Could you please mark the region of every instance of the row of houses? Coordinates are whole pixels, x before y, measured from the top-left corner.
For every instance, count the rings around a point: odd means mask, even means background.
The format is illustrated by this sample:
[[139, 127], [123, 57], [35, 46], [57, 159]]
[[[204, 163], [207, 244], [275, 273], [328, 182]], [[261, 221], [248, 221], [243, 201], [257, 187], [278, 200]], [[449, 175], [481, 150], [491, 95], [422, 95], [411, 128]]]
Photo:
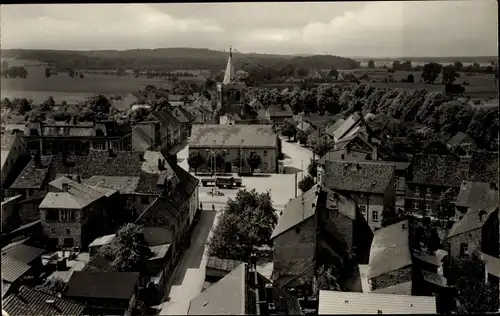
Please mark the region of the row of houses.
[[[28, 163], [8, 190], [10, 195], [21, 198], [13, 199], [10, 216], [16, 221], [35, 222], [41, 233], [35, 238], [23, 240], [22, 247], [38, 247], [45, 262], [33, 273], [10, 262], [17, 259], [2, 250], [2, 271], [27, 271], [3, 282], [11, 285], [2, 297], [12, 305], [4, 305], [4, 309], [11, 315], [25, 315], [26, 309], [15, 309], [21, 299], [25, 308], [38, 311], [34, 314], [45, 314], [46, 301], [22, 299], [22, 295], [43, 296], [34, 285], [43, 283], [53, 275], [59, 276], [65, 280], [66, 286], [57, 300], [76, 302], [83, 306], [83, 313], [129, 314], [143, 306], [136, 302], [156, 303], [163, 298], [167, 283], [182, 249], [188, 246], [189, 236], [199, 210], [198, 189], [198, 180], [173, 162], [166, 159], [160, 152], [150, 151], [139, 152], [90, 149], [87, 156], [65, 156], [61, 153], [48, 156], [38, 154]], [[112, 242], [118, 229], [127, 223], [134, 223], [141, 228], [141, 238], [153, 254], [144, 267], [135, 271], [121, 271], [103, 252], [103, 246]], [[10, 264], [3, 265], [8, 259]]]

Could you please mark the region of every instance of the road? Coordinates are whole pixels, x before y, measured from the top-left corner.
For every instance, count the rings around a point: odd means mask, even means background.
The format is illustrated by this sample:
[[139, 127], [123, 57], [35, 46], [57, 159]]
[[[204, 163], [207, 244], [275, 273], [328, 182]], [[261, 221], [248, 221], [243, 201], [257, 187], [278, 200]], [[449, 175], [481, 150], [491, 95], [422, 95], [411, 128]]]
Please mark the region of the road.
[[[218, 221], [221, 211], [225, 207], [227, 199], [236, 197], [238, 189], [222, 189], [223, 196], [213, 196], [208, 193], [212, 191], [212, 187], [199, 186], [199, 199], [203, 206], [203, 210], [199, 221], [193, 231], [191, 245], [183, 254], [178, 266], [174, 272], [172, 284], [167, 301], [162, 304], [160, 315], [187, 315], [190, 301], [196, 297], [202, 290], [205, 277], [205, 272], [207, 260], [207, 253], [205, 245]], [[290, 199], [294, 197], [295, 185], [295, 174], [273, 174], [268, 176], [250, 177], [243, 177], [243, 188], [249, 190], [254, 189], [258, 192], [262, 193], [270, 190], [274, 206], [279, 213]], [[283, 141], [283, 152], [291, 158], [285, 160], [285, 165], [300, 169], [303, 161], [304, 170], [312, 157], [312, 152], [296, 144]], [[188, 151], [187, 146], [177, 154], [179, 165], [186, 170], [189, 170], [187, 163]], [[212, 212], [212, 205], [215, 205], [216, 212]], [[301, 174], [297, 179], [300, 180]]]

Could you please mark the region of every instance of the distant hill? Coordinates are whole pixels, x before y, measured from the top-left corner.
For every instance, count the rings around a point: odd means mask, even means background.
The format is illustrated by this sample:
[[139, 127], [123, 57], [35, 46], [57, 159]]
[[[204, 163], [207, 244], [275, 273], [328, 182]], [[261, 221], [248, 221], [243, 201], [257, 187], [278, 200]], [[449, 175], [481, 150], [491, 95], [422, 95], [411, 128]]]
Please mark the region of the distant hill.
[[492, 61], [497, 61], [499, 56], [466, 56], [456, 57], [450, 56], [452, 57], [409, 57], [387, 58], [380, 58], [358, 57], [352, 57], [361, 62], [367, 62], [371, 60], [378, 62], [392, 62], [396, 60], [403, 61], [407, 61], [423, 63], [431, 62], [446, 63], [451, 63], [455, 61], [459, 61], [463, 63], [475, 63], [473, 62], [482, 63], [489, 63]]
[[[103, 69], [116, 69], [120, 68], [127, 69], [174, 70], [178, 69], [193, 70], [205, 69], [217, 71], [225, 68], [228, 56], [228, 52], [194, 48], [161, 48], [157, 49], [139, 49], [119, 51], [115, 50], [81, 51], [57, 50], [32, 50], [22, 49], [2, 50], [1, 55], [5, 58], [13, 58], [27, 60], [38, 60], [42, 62], [55, 64], [59, 68], [84, 69], [92, 70]], [[349, 58], [328, 55], [298, 56], [251, 53], [242, 53], [234, 52], [233, 57], [236, 68], [241, 69], [246, 64], [261, 64], [267, 66], [283, 67], [289, 65], [295, 68], [320, 69], [329, 69], [333, 67], [337, 69], [353, 69], [359, 67], [359, 62]]]

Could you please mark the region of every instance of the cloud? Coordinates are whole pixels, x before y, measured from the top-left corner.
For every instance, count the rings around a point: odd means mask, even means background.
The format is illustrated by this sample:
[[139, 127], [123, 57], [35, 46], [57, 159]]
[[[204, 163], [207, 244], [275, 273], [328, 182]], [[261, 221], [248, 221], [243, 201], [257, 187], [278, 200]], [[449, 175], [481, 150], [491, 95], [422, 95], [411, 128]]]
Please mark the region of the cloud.
[[120, 49], [174, 47], [199, 47], [215, 49], [227, 48], [230, 44], [241, 52], [334, 54], [344, 56], [371, 56], [375, 57], [489, 55], [496, 55], [498, 32], [497, 2], [492, 0], [473, 0], [469, 1], [432, 1], [311, 3], [233, 3], [177, 4], [81, 5], [14, 5], [2, 6], [1, 16], [2, 36], [2, 47], [8, 48], [101, 49]]

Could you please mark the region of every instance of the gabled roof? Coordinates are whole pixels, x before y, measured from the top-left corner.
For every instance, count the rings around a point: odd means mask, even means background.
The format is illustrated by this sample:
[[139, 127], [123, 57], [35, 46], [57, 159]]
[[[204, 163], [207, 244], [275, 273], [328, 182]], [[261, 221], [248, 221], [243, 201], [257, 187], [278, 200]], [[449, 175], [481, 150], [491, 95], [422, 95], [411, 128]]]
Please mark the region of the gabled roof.
[[177, 128], [180, 126], [180, 122], [176, 119], [176, 117], [171, 114], [168, 109], [163, 109], [163, 110], [151, 112], [151, 116], [155, 119], [159, 121], [163, 128], [164, 127], [173, 128]]
[[32, 268], [29, 265], [23, 262], [16, 260], [5, 255], [2, 255], [1, 262], [1, 268], [2, 280], [12, 283], [19, 279], [21, 277]]
[[430, 154], [415, 154], [412, 159], [412, 174], [413, 176], [411, 182], [430, 185], [437, 185], [459, 187], [466, 174], [466, 170], [468, 169], [468, 164], [460, 160], [453, 156]]
[[484, 208], [489, 206], [498, 204], [498, 200], [499, 196], [498, 191], [492, 190], [489, 183], [480, 182], [462, 181], [459, 194], [458, 195], [456, 203], [455, 202], [456, 206], [470, 208], [475, 210]]
[[48, 173], [52, 158], [51, 156], [41, 157], [41, 162], [39, 167], [33, 159], [29, 162], [21, 172], [14, 182], [10, 187], [14, 189], [40, 189], [43, 185]]
[[216, 283], [208, 288], [191, 301], [189, 306], [188, 315], [246, 315], [246, 291], [245, 286], [247, 275], [246, 263], [242, 263], [236, 268]]
[[328, 291], [321, 290], [319, 294], [319, 300], [318, 315], [330, 315], [335, 314], [339, 315], [356, 314], [377, 314], [381, 313], [386, 314], [437, 314], [436, 303], [436, 298], [433, 296], [422, 296], [400, 295], [386, 294]]
[[351, 191], [383, 194], [386, 190], [393, 178], [395, 170], [395, 166], [391, 164], [385, 164], [369, 162], [326, 161], [324, 165], [325, 174], [324, 179], [324, 186], [332, 190]]
[[172, 108], [171, 112], [180, 123], [189, 123], [190, 120], [189, 119], [178, 107], [173, 107], [175, 108]]
[[83, 298], [116, 299], [130, 300], [136, 288], [139, 277], [139, 272], [97, 272], [75, 271], [72, 275], [67, 285], [67, 289], [63, 294], [64, 297]]
[[387, 226], [375, 231], [370, 252], [369, 265], [367, 275], [369, 279], [412, 265], [412, 259], [409, 247], [409, 234], [408, 221], [405, 220], [389, 226]]
[[[72, 180], [66, 177], [61, 177], [49, 183], [53, 187], [58, 189], [62, 192], [48, 192], [38, 208], [57, 208], [80, 209], [84, 208], [95, 201], [105, 196], [102, 192], [84, 184]], [[66, 192], [62, 191], [64, 182], [68, 184], [68, 191]]]
[[275, 148], [277, 145], [277, 136], [271, 125], [225, 125], [205, 124], [203, 125], [194, 125], [193, 124], [189, 147], [207, 148], [211, 146], [243, 147], [270, 148]]
[[35, 259], [40, 257], [45, 251], [45, 249], [30, 246], [23, 244], [17, 244], [5, 250], [2, 249], [2, 256], [5, 255], [11, 258], [24, 263], [29, 264]]
[[451, 146], [456, 146], [461, 144], [465, 142], [475, 145], [475, 142], [473, 138], [469, 135], [462, 132], [459, 132], [456, 134], [448, 140], [447, 144]]
[[484, 224], [489, 218], [493, 214], [498, 214], [499, 204], [489, 207], [485, 209], [468, 211], [460, 221], [453, 226], [449, 233], [447, 238], [449, 238], [473, 231], [482, 228]]
[[[78, 316], [83, 315], [83, 313], [85, 306], [79, 303], [68, 300], [66, 300], [50, 294], [32, 289], [22, 285], [18, 293], [10, 295], [3, 300], [2, 305], [2, 309], [6, 311], [11, 316], [37, 316], [41, 315], [48, 316], [56, 316], [65, 315]], [[55, 302], [52, 304], [47, 304], [48, 299]]]
[[339, 128], [335, 130], [334, 135], [333, 134], [335, 142], [336, 141], [341, 138], [353, 128], [361, 122], [362, 120], [361, 116], [357, 113], [355, 113], [345, 120], [345, 121]]
[[317, 205], [318, 201], [318, 185], [314, 185], [310, 190], [291, 200], [286, 205], [270, 238], [271, 239], [275, 238], [296, 226], [315, 215]]
[[485, 263], [488, 274], [498, 277], [496, 278], [500, 278], [500, 258], [497, 258], [481, 252], [481, 256]]
[[333, 124], [327, 127], [325, 133], [331, 136], [332, 137], [334, 137], [335, 133], [335, 131], [343, 125], [345, 121], [344, 119], [339, 119]]

